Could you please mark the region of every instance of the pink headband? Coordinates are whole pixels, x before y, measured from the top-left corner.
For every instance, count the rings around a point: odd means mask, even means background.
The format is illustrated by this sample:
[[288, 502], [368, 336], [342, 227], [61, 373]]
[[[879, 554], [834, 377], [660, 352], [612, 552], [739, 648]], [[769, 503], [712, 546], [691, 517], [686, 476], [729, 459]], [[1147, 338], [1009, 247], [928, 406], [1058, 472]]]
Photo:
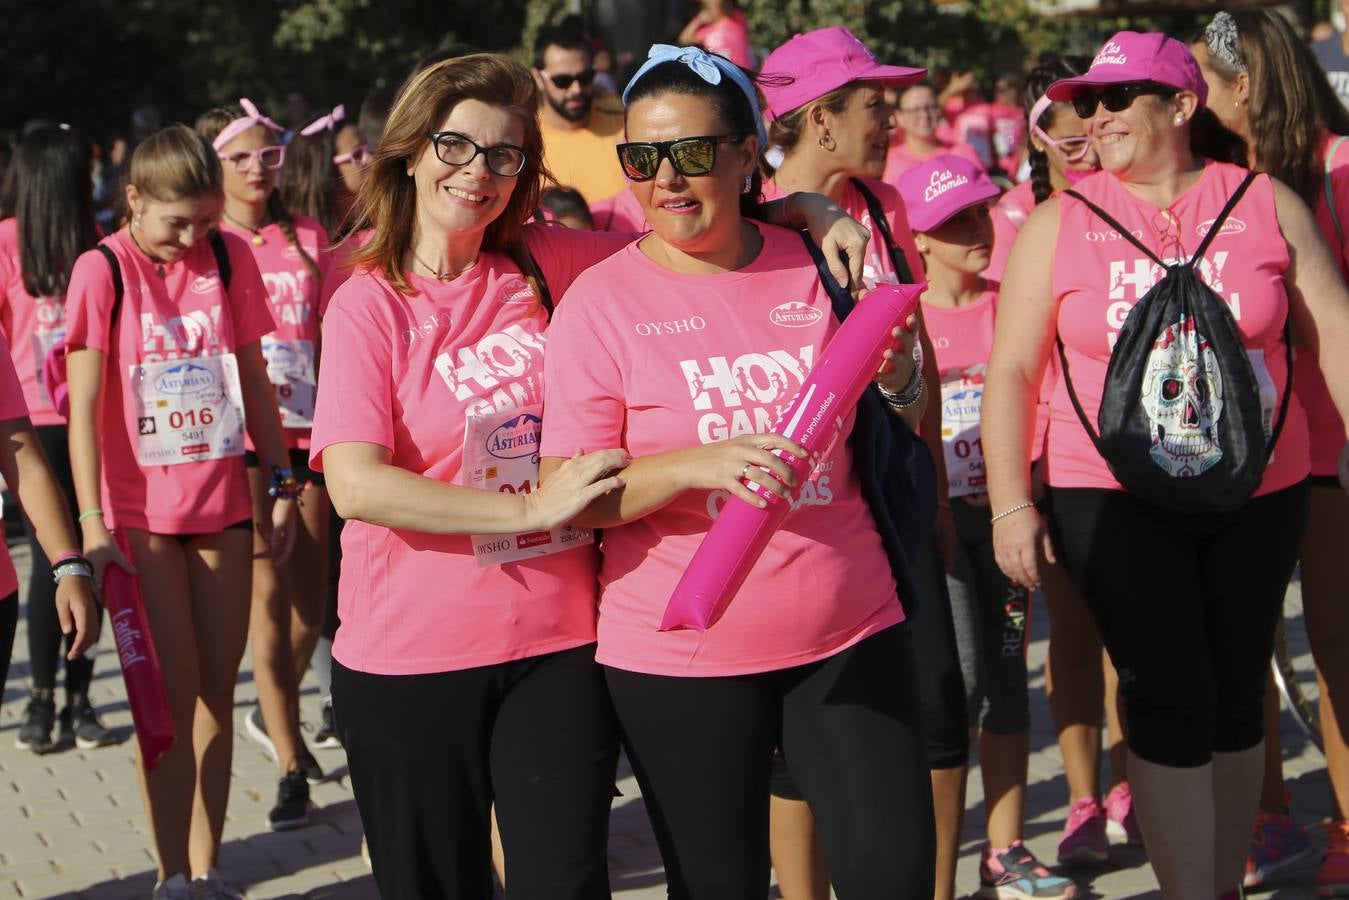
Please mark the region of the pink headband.
[[236, 136], [254, 126], [260, 124], [277, 134], [283, 133], [284, 129], [276, 123], [263, 115], [252, 101], [246, 98], [241, 98], [239, 104], [245, 112], [244, 116], [230, 122], [219, 134], [213, 142], [213, 148], [218, 151]]
[[344, 104], [338, 104], [330, 113], [319, 118], [304, 127], [299, 133], [303, 136], [309, 136], [325, 130], [331, 131], [336, 129], [338, 123], [345, 121], [346, 117]]

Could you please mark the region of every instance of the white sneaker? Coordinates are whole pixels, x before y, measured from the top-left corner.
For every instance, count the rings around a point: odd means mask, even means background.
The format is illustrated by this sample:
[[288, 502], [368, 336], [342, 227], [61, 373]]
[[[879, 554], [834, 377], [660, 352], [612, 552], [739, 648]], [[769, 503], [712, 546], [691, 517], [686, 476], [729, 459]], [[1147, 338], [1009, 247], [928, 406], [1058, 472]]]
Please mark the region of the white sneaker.
[[193, 897], [197, 900], [244, 900], [244, 894], [236, 887], [226, 882], [216, 869], [210, 868], [207, 875], [193, 879], [191, 887]]
[[155, 885], [151, 900], [194, 900], [194, 893], [186, 877], [179, 873]]
[[244, 721], [245, 731], [249, 738], [260, 745], [267, 753], [274, 763], [279, 764], [277, 753], [274, 743], [268, 734], [259, 706], [255, 705], [246, 715]]

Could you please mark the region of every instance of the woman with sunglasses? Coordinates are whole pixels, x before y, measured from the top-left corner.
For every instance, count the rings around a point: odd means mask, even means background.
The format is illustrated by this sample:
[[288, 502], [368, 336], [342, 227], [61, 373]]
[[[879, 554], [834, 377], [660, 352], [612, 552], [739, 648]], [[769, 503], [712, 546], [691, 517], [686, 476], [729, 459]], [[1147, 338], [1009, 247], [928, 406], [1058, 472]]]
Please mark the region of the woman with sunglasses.
[[[593, 503], [576, 522], [604, 529], [598, 659], [603, 664], [627, 750], [651, 814], [672, 898], [764, 897], [769, 881], [768, 799], [774, 747], [780, 747], [818, 819], [830, 872], [841, 898], [920, 896], [932, 889], [933, 824], [910, 641], [879, 533], [859, 489], [848, 442], [840, 438], [805, 483], [798, 485], [775, 453], [805, 456], [801, 446], [769, 431], [836, 326], [828, 296], [798, 235], [757, 222], [760, 148], [765, 139], [756, 88], [740, 68], [699, 49], [657, 46], [625, 90], [627, 138], [618, 155], [653, 232], [581, 276], [565, 296], [550, 334], [542, 469], [546, 488], [574, 450], [622, 444], [633, 457], [619, 474], [623, 485]], [[758, 503], [744, 481], [757, 466], [769, 471], [768, 486], [780, 496], [800, 496], [723, 618], [706, 632], [657, 630], [670, 593], [721, 507], [731, 496]], [[911, 428], [921, 415], [923, 391], [911, 350], [915, 332], [895, 329], [896, 345], [877, 378]]]
[[[1126, 778], [1126, 757], [1116, 671], [1103, 649], [1089, 611], [1062, 568], [1041, 560], [1041, 592], [1047, 604], [1050, 627], [1049, 655], [1046, 665], [1046, 691], [1063, 761], [1071, 806], [1057, 854], [1060, 863], [1082, 865], [1106, 862], [1110, 837], [1133, 844], [1142, 842]], [[1096, 153], [1087, 134], [1085, 121], [1077, 116], [1069, 103], [1052, 101], [1045, 93], [1051, 82], [1084, 74], [1091, 60], [1080, 57], [1063, 57], [1047, 61], [1030, 72], [1027, 79], [1030, 179], [1005, 193], [993, 207], [994, 247], [986, 278], [1000, 282], [1017, 233], [1036, 206], [1099, 170]], [[1047, 369], [1037, 426], [1035, 456], [1039, 456], [1058, 364], [1051, 356]], [[1100, 781], [1102, 706], [1107, 727], [1111, 779], [1104, 799]], [[1043, 465], [1037, 460], [1032, 470], [1038, 493], [1043, 482]]]
[[[250, 634], [259, 702], [244, 718], [245, 732], [270, 755], [280, 771], [276, 802], [266, 820], [272, 830], [302, 827], [308, 823], [309, 785], [321, 783], [324, 773], [300, 735], [299, 682], [319, 634], [325, 593], [328, 504], [322, 478], [309, 470], [306, 451], [313, 417], [319, 344], [318, 313], [322, 289], [332, 262], [327, 231], [319, 222], [287, 211], [277, 187], [287, 148], [279, 144], [280, 128], [245, 98], [236, 106], [212, 110], [199, 118], [195, 128], [211, 142], [222, 160], [224, 197], [220, 230], [240, 237], [251, 250], [267, 291], [276, 330], [262, 338], [261, 344], [285, 430], [288, 454], [284, 467], [294, 473], [304, 492], [294, 550], [284, 562], [270, 557], [263, 527], [255, 527]], [[268, 521], [273, 500], [268, 491], [272, 475], [261, 463], [250, 441], [245, 458], [249, 471], [255, 524]]]
[[901, 174], [924, 160], [940, 154], [952, 154], [964, 157], [982, 166], [983, 162], [977, 150], [969, 144], [958, 140], [950, 141], [944, 140], [939, 133], [943, 120], [943, 112], [935, 90], [929, 83], [913, 84], [899, 93], [895, 101], [896, 129], [889, 137], [889, 146], [882, 177], [885, 182], [894, 185]]
[[[1306, 524], [1309, 459], [1306, 417], [1295, 397], [1278, 413], [1289, 383], [1285, 323], [1291, 321], [1326, 376], [1339, 410], [1349, 412], [1349, 297], [1305, 203], [1282, 183], [1257, 175], [1196, 265], [1203, 279], [1230, 305], [1242, 343], [1261, 384], [1265, 422], [1281, 415], [1281, 437], [1253, 498], [1231, 513], [1177, 513], [1130, 494], [1116, 480], [1077, 416], [1066, 385], [1069, 372], [1086, 418], [1095, 418], [1114, 338], [1125, 317], [1161, 275], [1161, 268], [1080, 200], [1065, 193], [1036, 207], [1017, 237], [1007, 268], [984, 405], [983, 428], [998, 563], [1007, 576], [1031, 587], [1040, 583], [1038, 553], [1053, 562], [1058, 547], [1120, 674], [1128, 724], [1128, 772], [1135, 810], [1164, 898], [1236, 897], [1258, 800], [1263, 759], [1263, 696], [1273, 632]], [[1189, 48], [1162, 35], [1121, 32], [1105, 44], [1084, 76], [1056, 81], [1047, 92], [1054, 101], [1070, 101], [1085, 121], [1104, 171], [1081, 181], [1075, 190], [1119, 221], [1121, 228], [1161, 259], [1190, 259], [1246, 178], [1240, 144], [1203, 105], [1209, 92]], [[1036, 398], [1057, 337], [1068, 365], [1056, 383], [1045, 452], [1054, 544], [1031, 500], [1029, 449]], [[1170, 442], [1194, 429], [1195, 398], [1174, 411], [1160, 403], [1181, 387], [1168, 380], [1150, 406], [1154, 425]], [[1152, 458], [1178, 471], [1185, 461], [1164, 449]], [[1342, 453], [1340, 470], [1349, 486], [1349, 452]]]
[[[894, 186], [878, 180], [884, 167], [893, 114], [884, 91], [914, 83], [926, 73], [920, 69], [881, 65], [846, 28], [831, 27], [795, 36], [765, 58], [762, 79], [770, 123], [769, 142], [778, 161], [763, 189], [768, 198], [794, 190], [818, 192], [830, 197], [873, 231], [864, 267], [864, 285], [921, 278], [923, 269], [902, 201]], [[952, 895], [959, 843], [964, 771], [969, 756], [969, 730], [963, 697], [964, 685], [940, 554], [951, 554], [955, 544], [949, 506], [939, 483], [938, 539], [915, 555], [914, 574], [924, 599], [911, 622], [920, 675], [919, 685], [936, 808], [938, 849], [938, 900]], [[773, 855], [779, 882], [786, 898], [828, 896], [828, 881], [809, 808], [780, 759], [776, 761], [772, 806]], [[927, 404], [922, 432], [941, 474], [941, 413], [939, 403]], [[924, 337], [924, 374], [929, 383], [939, 383], [934, 352]]]
[[[1276, 177], [1294, 189], [1316, 213], [1317, 222], [1342, 275], [1349, 274], [1349, 158], [1349, 117], [1312, 53], [1287, 21], [1267, 11], [1220, 12], [1192, 47], [1210, 90], [1210, 104], [1224, 124], [1247, 140], [1249, 167]], [[1349, 713], [1349, 603], [1345, 603], [1349, 576], [1349, 553], [1345, 553], [1349, 524], [1349, 499], [1338, 485], [1336, 456], [1345, 439], [1345, 427], [1314, 357], [1302, 352], [1295, 361], [1294, 391], [1309, 416], [1312, 480], [1309, 523], [1300, 553], [1302, 605], [1319, 685], [1323, 745], [1328, 773], [1337, 803], [1337, 814], [1326, 826], [1327, 842], [1316, 880], [1322, 896], [1349, 895], [1349, 827], [1343, 815], [1349, 808], [1349, 748], [1340, 724]], [[1312, 843], [1288, 812], [1277, 727], [1278, 695], [1268, 689], [1265, 785], [1247, 864], [1247, 887], [1271, 881], [1315, 851]]]
[[[380, 892], [387, 897], [484, 897], [491, 893], [490, 810], [495, 803], [511, 896], [527, 898], [608, 898], [605, 844], [617, 751], [611, 707], [594, 657], [596, 562], [588, 533], [566, 525], [591, 500], [619, 486], [625, 452], [606, 448], [582, 455], [574, 444], [546, 486], [538, 487], [536, 449], [542, 409], [547, 310], [583, 270], [629, 243], [633, 237], [530, 224], [544, 175], [535, 83], [526, 69], [503, 55], [473, 54], [437, 63], [411, 77], [392, 110], [356, 205], [356, 217], [376, 223], [373, 239], [356, 254], [354, 274], [335, 292], [324, 316], [325, 352], [311, 454], [345, 523], [333, 670], [334, 709]], [[676, 327], [663, 315], [641, 326], [655, 335]], [[858, 247], [854, 223], [842, 222], [846, 247]], [[689, 148], [688, 165], [699, 165], [700, 148]]]

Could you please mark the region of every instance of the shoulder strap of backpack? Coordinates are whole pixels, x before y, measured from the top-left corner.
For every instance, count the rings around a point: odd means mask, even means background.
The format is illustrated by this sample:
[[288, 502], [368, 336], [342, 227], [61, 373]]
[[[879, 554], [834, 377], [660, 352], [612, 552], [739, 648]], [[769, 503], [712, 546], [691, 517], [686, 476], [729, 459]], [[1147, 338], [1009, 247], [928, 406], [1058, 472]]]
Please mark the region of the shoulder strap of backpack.
[[1194, 266], [1203, 256], [1219, 232], [1222, 226], [1259, 173], [1249, 172], [1227, 202], [1220, 213], [1213, 221], [1208, 232], [1187, 265]]
[[214, 230], [207, 236], [217, 265], [218, 275], [224, 288], [229, 289], [232, 271], [232, 267], [226, 245], [222, 236], [218, 230]]
[[855, 188], [861, 193], [867, 206], [873, 223], [880, 232], [900, 283], [909, 284], [914, 283], [914, 277], [903, 252], [898, 249], [884, 211], [879, 199], [865, 185], [861, 179], [855, 177], [850, 179]]
[[1327, 208], [1341, 245], [1343, 245], [1345, 238], [1345, 232], [1336, 207], [1332, 184], [1332, 170], [1334, 157], [1342, 144], [1349, 139], [1349, 136], [1340, 136], [1333, 143], [1326, 157], [1323, 189]]
[[1066, 357], [1066, 350], [1061, 337], [1056, 337], [1056, 341], [1064, 382], [1072, 405], [1085, 431], [1103, 458], [1105, 454], [1101, 451], [1099, 434], [1091, 423], [1082, 405], [1076, 392], [1070, 376], [1068, 361]]
[[1166, 269], [1166, 264], [1149, 248], [1113, 217], [1100, 207], [1075, 190], [1067, 190], [1063, 193], [1083, 203], [1098, 217], [1160, 266]]
[[1286, 384], [1280, 403], [1278, 422], [1273, 423], [1271, 434], [1267, 448], [1267, 458], [1271, 456], [1283, 430], [1290, 401], [1293, 391], [1294, 365], [1294, 354], [1291, 339], [1291, 315], [1286, 319], [1283, 334], [1283, 338], [1285, 345], [1286, 371]]
[[832, 274], [822, 252], [806, 232], [801, 232], [800, 235], [816, 266], [818, 277], [830, 299], [836, 317], [840, 323], [844, 321], [855, 305], [851, 297]]
[[124, 291], [120, 264], [114, 252], [104, 244], [99, 244], [94, 248], [102, 254], [110, 267], [114, 288], [114, 300], [109, 318], [110, 326], [116, 323], [119, 315]]

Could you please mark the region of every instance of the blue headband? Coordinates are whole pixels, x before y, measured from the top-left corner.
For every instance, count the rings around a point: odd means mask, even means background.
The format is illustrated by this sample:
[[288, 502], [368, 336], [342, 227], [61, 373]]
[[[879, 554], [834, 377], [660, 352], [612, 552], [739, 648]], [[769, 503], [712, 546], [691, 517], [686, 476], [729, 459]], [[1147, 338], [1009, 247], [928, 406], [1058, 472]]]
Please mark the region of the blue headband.
[[709, 85], [719, 85], [724, 75], [728, 76], [744, 94], [748, 100], [754, 118], [761, 151], [767, 146], [767, 139], [756, 91], [752, 83], [740, 68], [726, 59], [695, 46], [679, 47], [663, 44], [655, 44], [650, 48], [647, 61], [641, 66], [624, 89], [622, 99], [626, 106], [629, 95], [640, 80], [652, 69], [661, 64], [672, 61], [684, 64]]

